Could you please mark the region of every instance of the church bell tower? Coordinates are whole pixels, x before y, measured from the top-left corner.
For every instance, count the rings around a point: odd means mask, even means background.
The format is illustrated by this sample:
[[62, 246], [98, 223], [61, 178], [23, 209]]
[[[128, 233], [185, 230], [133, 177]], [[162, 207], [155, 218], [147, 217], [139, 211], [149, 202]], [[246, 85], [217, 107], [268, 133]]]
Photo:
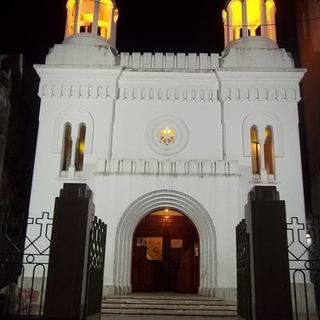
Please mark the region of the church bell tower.
[[276, 42], [276, 33], [275, 18], [276, 8], [274, 0], [228, 0], [222, 14], [224, 26], [224, 31], [225, 47], [229, 43], [240, 38], [260, 36], [268, 38]]
[[67, 14], [65, 34], [65, 38], [80, 33], [90, 33], [98, 35], [105, 39], [110, 43], [111, 47], [115, 48], [116, 40], [116, 29], [119, 12], [114, 1], [112, 0], [67, 0]]

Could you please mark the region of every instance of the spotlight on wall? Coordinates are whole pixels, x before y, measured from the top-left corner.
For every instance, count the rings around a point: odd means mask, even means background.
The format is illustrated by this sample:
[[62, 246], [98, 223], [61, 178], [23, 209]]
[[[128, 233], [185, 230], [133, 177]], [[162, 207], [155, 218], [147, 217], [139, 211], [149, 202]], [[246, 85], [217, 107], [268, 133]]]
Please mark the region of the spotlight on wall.
[[306, 233], [306, 238], [307, 244], [309, 247], [312, 243], [312, 239], [310, 233]]

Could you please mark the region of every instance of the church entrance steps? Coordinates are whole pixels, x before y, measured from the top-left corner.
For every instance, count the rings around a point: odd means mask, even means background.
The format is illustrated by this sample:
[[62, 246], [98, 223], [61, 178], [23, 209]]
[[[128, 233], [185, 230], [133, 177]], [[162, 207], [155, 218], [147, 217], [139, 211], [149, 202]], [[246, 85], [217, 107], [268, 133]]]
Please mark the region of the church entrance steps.
[[222, 300], [217, 298], [202, 297], [197, 295], [181, 294], [160, 294], [156, 293], [154, 294], [134, 294], [127, 296], [114, 296], [106, 297], [102, 304], [102, 314], [109, 317], [109, 318], [118, 316], [125, 317], [131, 316], [152, 317], [153, 320], [155, 316], [170, 319], [173, 317], [182, 317], [186, 319], [214, 318], [218, 319], [222, 318], [226, 320], [237, 318], [237, 309], [235, 305], [229, 304]]

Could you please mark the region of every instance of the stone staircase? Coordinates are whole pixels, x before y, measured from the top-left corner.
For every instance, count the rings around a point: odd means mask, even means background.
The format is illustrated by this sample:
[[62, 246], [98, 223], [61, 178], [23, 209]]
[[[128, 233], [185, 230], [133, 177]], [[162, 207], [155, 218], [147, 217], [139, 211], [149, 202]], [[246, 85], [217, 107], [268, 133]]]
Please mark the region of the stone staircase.
[[184, 319], [216, 319], [233, 320], [237, 318], [237, 309], [235, 305], [229, 304], [218, 298], [214, 298], [202, 297], [197, 295], [165, 293], [155, 294], [134, 294], [126, 296], [110, 296], [105, 298], [102, 303], [102, 319], [132, 319], [136, 318], [153, 319], [174, 319], [177, 317]]

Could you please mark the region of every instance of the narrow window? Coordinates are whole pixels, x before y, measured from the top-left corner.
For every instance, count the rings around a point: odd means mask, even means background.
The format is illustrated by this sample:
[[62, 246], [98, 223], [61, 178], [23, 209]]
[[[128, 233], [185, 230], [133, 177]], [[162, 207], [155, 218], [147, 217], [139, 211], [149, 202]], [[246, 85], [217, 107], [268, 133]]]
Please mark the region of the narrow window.
[[257, 128], [254, 126], [252, 127], [251, 128], [251, 133], [250, 131], [251, 137], [251, 148], [252, 168], [252, 173], [255, 174], [260, 174], [260, 149], [258, 138]]
[[62, 171], [68, 171], [69, 168], [71, 163], [72, 145], [71, 129], [71, 125], [70, 123], [66, 123], [64, 127], [64, 133], [63, 148], [62, 167]]
[[272, 127], [268, 126], [265, 130], [264, 152], [264, 154], [265, 168], [268, 175], [274, 175], [275, 173], [274, 159], [273, 136]]
[[83, 165], [85, 146], [85, 140], [86, 128], [85, 124], [81, 123], [79, 127], [79, 131], [78, 136], [76, 148], [75, 161], [75, 170], [78, 171], [82, 171], [83, 169]]

